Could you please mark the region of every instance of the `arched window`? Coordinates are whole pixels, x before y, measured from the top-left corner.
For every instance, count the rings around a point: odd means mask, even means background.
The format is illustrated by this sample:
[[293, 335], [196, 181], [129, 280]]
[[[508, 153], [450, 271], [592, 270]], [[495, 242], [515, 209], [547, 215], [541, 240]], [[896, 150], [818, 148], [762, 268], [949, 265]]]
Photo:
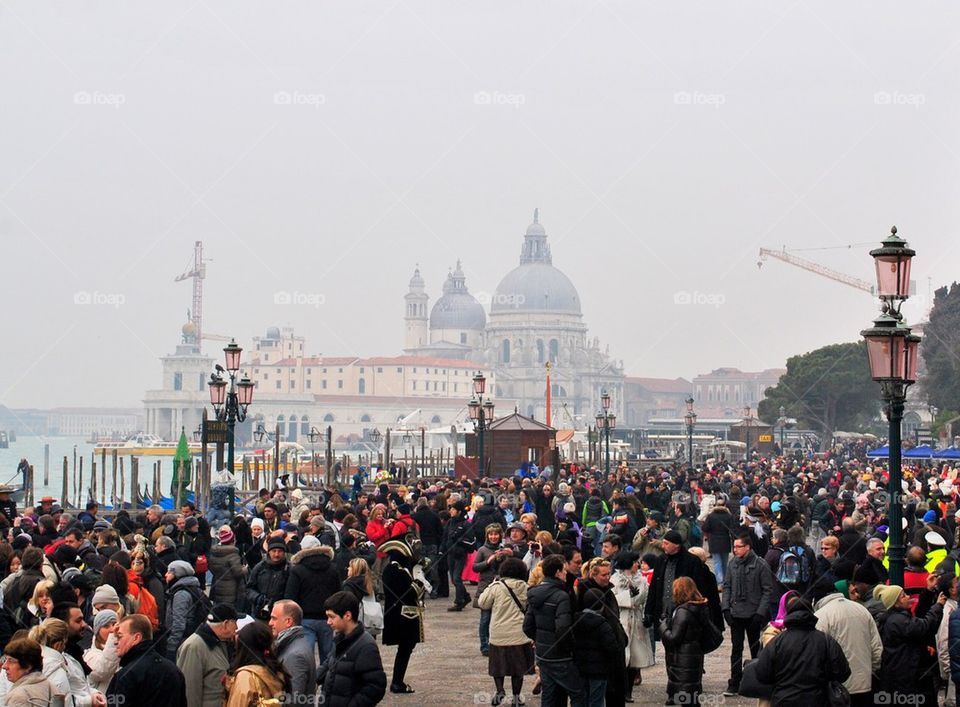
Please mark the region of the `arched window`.
[[545, 350], [544, 343], [542, 339], [538, 339], [536, 343], [537, 353], [537, 363], [545, 363]]
[[440, 416], [438, 415], [434, 415], [431, 420], [431, 424], [440, 424], [442, 421]]
[[291, 415], [289, 419], [287, 441], [296, 441], [298, 436], [298, 429], [297, 425], [298, 419], [296, 415]]
[[358, 393], [361, 394], [365, 394], [365, 380], [364, 378], [360, 378], [358, 382]]
[[363, 414], [361, 417], [361, 422], [366, 423], [372, 422], [371, 421], [371, 416], [368, 414]]
[[333, 415], [334, 414], [328, 413], [324, 416], [323, 421], [328, 423], [333, 422], [334, 422], [335, 419]]
[[549, 343], [549, 359], [551, 363], [556, 364], [558, 360], [559, 352], [559, 343], [557, 339], [551, 339]]
[[310, 422], [308, 416], [304, 415], [301, 419], [300, 431], [302, 436], [307, 436], [310, 432]]
[[281, 433], [282, 433], [285, 422], [285, 416], [283, 415], [278, 415], [276, 419], [276, 423], [281, 429]]
[[510, 363], [510, 343], [508, 339], [504, 339], [502, 342], [501, 359], [502, 363]]

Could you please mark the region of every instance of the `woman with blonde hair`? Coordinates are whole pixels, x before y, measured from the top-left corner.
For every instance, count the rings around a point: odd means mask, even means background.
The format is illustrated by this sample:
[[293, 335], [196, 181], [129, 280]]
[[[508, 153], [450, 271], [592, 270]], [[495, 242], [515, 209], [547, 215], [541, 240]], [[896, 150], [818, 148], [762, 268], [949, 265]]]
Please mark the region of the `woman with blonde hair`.
[[21, 621], [27, 628], [35, 626], [51, 616], [53, 608], [53, 601], [50, 595], [51, 590], [54, 586], [54, 582], [50, 580], [42, 580], [35, 585], [31, 598], [27, 601], [27, 609]]
[[68, 638], [68, 630], [67, 625], [64, 621], [50, 618], [30, 629], [29, 638], [40, 644], [42, 651], [42, 673], [50, 684], [54, 695], [51, 705], [55, 707], [62, 705], [69, 707], [73, 707], [74, 703], [70, 688], [70, 684], [66, 661], [63, 654]]
[[360, 614], [357, 621], [363, 624], [368, 633], [376, 637], [382, 632], [383, 624], [383, 608], [376, 599], [373, 574], [364, 558], [353, 558], [348, 565], [347, 577], [342, 586], [342, 590], [351, 592], [357, 599], [360, 604]]

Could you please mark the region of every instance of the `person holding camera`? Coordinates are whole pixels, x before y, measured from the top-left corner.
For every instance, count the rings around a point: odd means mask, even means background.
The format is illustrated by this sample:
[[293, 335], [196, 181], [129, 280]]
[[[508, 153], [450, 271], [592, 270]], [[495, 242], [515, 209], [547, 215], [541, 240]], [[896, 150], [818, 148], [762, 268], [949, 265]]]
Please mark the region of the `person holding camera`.
[[[514, 556], [512, 549], [502, 546], [502, 527], [496, 523], [491, 523], [485, 527], [485, 542], [477, 551], [474, 558], [473, 570], [479, 574], [480, 579], [476, 592], [477, 599], [496, 577], [503, 561]], [[492, 613], [491, 609], [481, 609], [479, 628], [480, 649], [482, 656], [487, 656], [489, 649], [489, 632]]]

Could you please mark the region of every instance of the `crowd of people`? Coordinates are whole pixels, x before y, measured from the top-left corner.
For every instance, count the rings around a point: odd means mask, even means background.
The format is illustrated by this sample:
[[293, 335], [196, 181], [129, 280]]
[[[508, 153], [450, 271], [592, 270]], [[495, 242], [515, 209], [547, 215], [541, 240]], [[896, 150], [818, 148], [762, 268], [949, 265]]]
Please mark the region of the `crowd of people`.
[[[6, 705], [169, 705], [251, 707], [275, 700], [297, 704], [374, 705], [388, 693], [410, 695], [417, 689], [406, 678], [415, 647], [425, 639], [425, 602], [448, 599], [450, 612], [476, 611], [476, 649], [493, 684], [492, 704], [522, 704], [537, 694], [542, 705], [622, 705], [634, 701], [634, 691], [661, 652], [667, 677], [661, 688], [665, 704], [701, 704], [705, 657], [728, 641], [730, 658], [725, 694], [755, 697], [772, 706], [810, 704], [954, 704], [960, 673], [960, 612], [956, 612], [960, 549], [960, 477], [950, 466], [908, 468], [902, 494], [906, 564], [902, 586], [890, 582], [889, 571], [888, 476], [883, 466], [854, 456], [808, 459], [754, 457], [745, 462], [712, 461], [695, 469], [618, 467], [609, 474], [573, 465], [554, 470], [522, 467], [509, 479], [424, 480], [343, 491], [262, 490], [257, 503], [215, 528], [189, 502], [174, 512], [156, 506], [101, 516], [96, 502], [77, 514], [45, 496], [35, 508], [18, 509], [0, 487], [0, 642], [4, 657], [0, 696]], [[388, 678], [377, 644], [397, 646]]]

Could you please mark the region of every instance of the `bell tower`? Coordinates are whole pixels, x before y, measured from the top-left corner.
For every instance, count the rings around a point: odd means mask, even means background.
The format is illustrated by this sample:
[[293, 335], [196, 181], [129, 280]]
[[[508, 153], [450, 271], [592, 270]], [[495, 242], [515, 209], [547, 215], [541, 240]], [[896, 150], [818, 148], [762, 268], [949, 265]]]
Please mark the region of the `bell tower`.
[[417, 264], [414, 273], [409, 282], [408, 293], [404, 296], [405, 302], [405, 340], [404, 351], [410, 353], [428, 344], [429, 333], [428, 328], [428, 305], [429, 297], [426, 293], [424, 283]]

